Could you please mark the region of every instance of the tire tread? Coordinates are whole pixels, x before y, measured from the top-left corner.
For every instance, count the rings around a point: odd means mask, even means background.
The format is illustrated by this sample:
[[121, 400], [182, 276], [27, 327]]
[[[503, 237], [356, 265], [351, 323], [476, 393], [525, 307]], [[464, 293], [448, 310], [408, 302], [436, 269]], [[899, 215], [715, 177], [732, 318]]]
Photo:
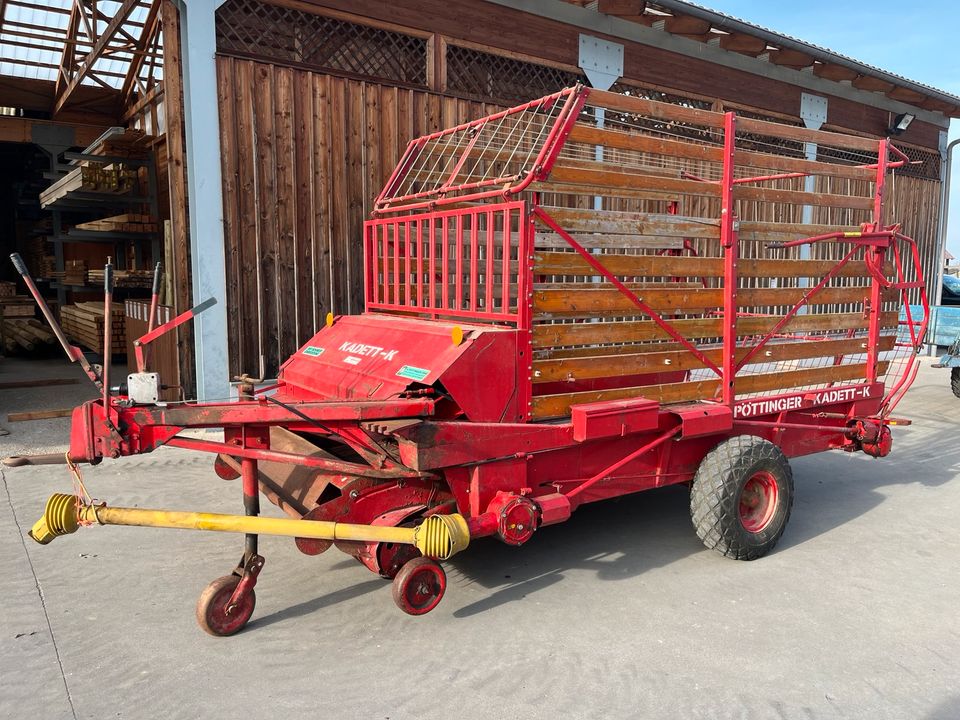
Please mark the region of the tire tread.
[[[793, 478], [787, 459], [777, 446], [762, 438], [749, 435], [734, 436], [721, 443], [708, 453], [698, 468], [691, 490], [691, 516], [696, 533], [705, 546], [733, 559], [752, 560], [763, 556], [773, 549], [782, 533], [791, 512], [793, 500]], [[759, 464], [771, 464], [784, 470], [784, 487], [782, 491], [787, 500], [785, 516], [779, 526], [760, 531], [761, 543], [746, 542], [739, 516], [739, 498], [737, 473], [742, 473]]]

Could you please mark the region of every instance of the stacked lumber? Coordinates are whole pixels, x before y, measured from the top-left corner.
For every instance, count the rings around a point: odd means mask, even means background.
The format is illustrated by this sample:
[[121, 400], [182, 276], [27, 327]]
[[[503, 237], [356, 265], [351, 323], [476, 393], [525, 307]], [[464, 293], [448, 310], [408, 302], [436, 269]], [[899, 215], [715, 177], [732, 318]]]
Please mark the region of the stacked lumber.
[[127, 213], [113, 216], [94, 221], [86, 222], [76, 225], [75, 228], [81, 230], [111, 232], [127, 232], [150, 233], [158, 231], [159, 223], [157, 219], [147, 214]]
[[34, 315], [34, 305], [33, 301], [30, 297], [14, 295], [15, 296], [0, 297], [0, 317], [9, 318], [28, 317], [32, 318]]
[[[153, 271], [149, 270], [114, 270], [113, 274], [115, 287], [146, 289], [152, 288], [153, 275]], [[102, 286], [104, 282], [104, 272], [101, 268], [100, 270], [89, 270], [87, 274], [87, 280], [90, 285]]]
[[90, 154], [137, 159], [146, 158], [150, 153], [149, 144], [153, 138], [142, 131], [127, 128], [123, 133], [109, 136], [103, 140], [94, 148], [89, 149]]
[[[103, 342], [105, 309], [101, 303], [93, 302], [84, 302], [63, 307], [61, 311], [61, 324], [66, 335], [75, 342], [99, 354], [104, 354]], [[126, 339], [123, 307], [114, 305], [111, 314], [111, 354], [124, 354], [126, 350]]]
[[36, 273], [37, 277], [44, 278], [50, 278], [55, 271], [56, 265], [56, 257], [53, 255], [42, 255], [37, 259], [32, 267]]
[[87, 265], [85, 260], [72, 260], [64, 262], [64, 271], [50, 271], [48, 277], [58, 280], [65, 284], [82, 285], [86, 283], [87, 275]]
[[40, 236], [36, 236], [28, 239], [24, 254], [23, 255], [27, 265], [34, 277], [43, 278], [49, 277], [49, 273], [55, 270], [55, 257], [50, 253], [50, 249], [46, 237]]
[[129, 192], [137, 187], [139, 175], [136, 169], [117, 163], [100, 166], [81, 165], [72, 170], [40, 194], [41, 207], [45, 208], [72, 192], [78, 191], [89, 192], [103, 192], [119, 194]]
[[52, 332], [38, 320], [32, 318], [16, 319], [9, 319], [5, 318], [2, 322], [4, 348], [5, 352], [10, 353], [21, 351], [33, 352], [40, 347], [54, 344], [56, 339]]

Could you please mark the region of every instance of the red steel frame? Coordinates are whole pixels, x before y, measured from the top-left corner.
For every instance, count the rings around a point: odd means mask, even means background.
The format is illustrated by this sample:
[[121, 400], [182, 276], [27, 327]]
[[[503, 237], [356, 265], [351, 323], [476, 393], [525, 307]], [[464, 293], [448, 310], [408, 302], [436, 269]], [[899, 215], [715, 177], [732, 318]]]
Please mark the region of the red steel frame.
[[[720, 225], [724, 264], [724, 329], [722, 363], [716, 365], [602, 265], [602, 257], [589, 253], [540, 206], [538, 197], [518, 201], [516, 195], [547, 176], [590, 91], [577, 87], [549, 97], [565, 103], [538, 154], [536, 167], [514, 183], [488, 191], [489, 182], [457, 187], [452, 184], [466, 155], [461, 157], [441, 190], [395, 198], [388, 196], [421, 141], [413, 141], [377, 201], [378, 217], [365, 225], [367, 312], [402, 314], [428, 324], [463, 318], [479, 333], [486, 323], [497, 331], [516, 333], [514, 363], [528, 380], [516, 387], [523, 418], [528, 420], [532, 388], [531, 343], [535, 221], [543, 222], [637, 307], [722, 379], [722, 393], [712, 402], [663, 406], [644, 398], [572, 408], [571, 417], [551, 422], [474, 422], [449, 409], [449, 399], [432, 388], [413, 385], [403, 392], [368, 400], [324, 397], [280, 380], [265, 393], [243, 385], [239, 402], [190, 403], [174, 406], [135, 406], [122, 397], [88, 402], [74, 411], [70, 454], [77, 462], [147, 452], [163, 444], [242, 459], [245, 478], [256, 477], [257, 462], [302, 465], [333, 475], [377, 481], [359, 497], [383, 490], [428, 493], [438, 508], [456, 508], [470, 518], [473, 535], [496, 534], [507, 498], [534, 498], [542, 525], [562, 521], [579, 504], [691, 479], [704, 455], [725, 438], [745, 433], [767, 438], [791, 457], [836, 448], [882, 455], [889, 451], [889, 413], [909, 385], [916, 368], [910, 368], [888, 392], [877, 380], [880, 302], [883, 289], [920, 290], [922, 305], [927, 306], [922, 281], [904, 279], [898, 245], [909, 244], [916, 269], [920, 267], [916, 243], [881, 221], [889, 152], [898, 153], [887, 140], [879, 141], [873, 224], [854, 234], [831, 233], [778, 246], [843, 240], [855, 246], [750, 352], [757, 353], [863, 247], [872, 276], [869, 369], [865, 382], [737, 400], [735, 374], [751, 356], [736, 360], [738, 237], [734, 214], [735, 186], [775, 176], [734, 179], [736, 115], [726, 113]], [[341, 442], [362, 459], [357, 461], [271, 450], [268, 430], [275, 426]], [[183, 428], [225, 427], [225, 443], [179, 438]], [[492, 280], [498, 268], [503, 280], [511, 276], [516, 247], [516, 293], [503, 281], [497, 311]], [[895, 283], [885, 279], [882, 268], [891, 248], [899, 273]], [[914, 322], [907, 312], [912, 345], [920, 344], [926, 325]], [[491, 386], [516, 382], [509, 372], [482, 379]], [[452, 203], [495, 199], [498, 203], [438, 210]], [[397, 445], [388, 453], [377, 437], [386, 432]], [[321, 330], [310, 342], [319, 344], [337, 325]], [[447, 237], [452, 231], [457, 249], [450, 258]], [[479, 217], [486, 217], [485, 238], [477, 233]], [[499, 239], [492, 218], [505, 217]], [[429, 238], [430, 254], [422, 255], [424, 232]], [[470, 219], [470, 237], [463, 237], [465, 219]], [[458, 127], [479, 127], [488, 118]], [[480, 298], [481, 273], [488, 280]], [[443, 237], [438, 257], [435, 236]]]

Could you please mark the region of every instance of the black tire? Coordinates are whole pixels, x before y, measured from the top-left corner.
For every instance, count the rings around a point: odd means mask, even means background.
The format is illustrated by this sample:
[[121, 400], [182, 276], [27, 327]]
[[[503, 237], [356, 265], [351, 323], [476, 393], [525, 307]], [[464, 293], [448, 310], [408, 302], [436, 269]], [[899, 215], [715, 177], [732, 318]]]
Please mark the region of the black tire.
[[953, 393], [956, 397], [960, 398], [960, 367], [953, 367], [951, 370], [951, 386]]
[[759, 437], [743, 435], [731, 438], [719, 444], [703, 459], [694, 478], [691, 495], [691, 517], [697, 534], [706, 546], [728, 557], [740, 560], [756, 560], [772, 550], [784, 531], [792, 508], [794, 485], [788, 460], [777, 446]]

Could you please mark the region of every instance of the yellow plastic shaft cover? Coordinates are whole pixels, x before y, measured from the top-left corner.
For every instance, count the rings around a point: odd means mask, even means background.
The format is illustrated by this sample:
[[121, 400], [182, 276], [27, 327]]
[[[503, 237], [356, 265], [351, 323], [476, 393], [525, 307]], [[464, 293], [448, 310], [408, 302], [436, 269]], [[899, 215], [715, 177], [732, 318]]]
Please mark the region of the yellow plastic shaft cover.
[[426, 557], [446, 559], [469, 546], [470, 534], [466, 520], [459, 514], [429, 516], [415, 528], [364, 525], [323, 521], [238, 515], [99, 506], [83, 504], [74, 495], [56, 494], [49, 498], [42, 518], [33, 527], [29, 535], [40, 544], [47, 544], [55, 537], [76, 532], [80, 523], [89, 523], [227, 532], [366, 542], [388, 542], [414, 545]]

